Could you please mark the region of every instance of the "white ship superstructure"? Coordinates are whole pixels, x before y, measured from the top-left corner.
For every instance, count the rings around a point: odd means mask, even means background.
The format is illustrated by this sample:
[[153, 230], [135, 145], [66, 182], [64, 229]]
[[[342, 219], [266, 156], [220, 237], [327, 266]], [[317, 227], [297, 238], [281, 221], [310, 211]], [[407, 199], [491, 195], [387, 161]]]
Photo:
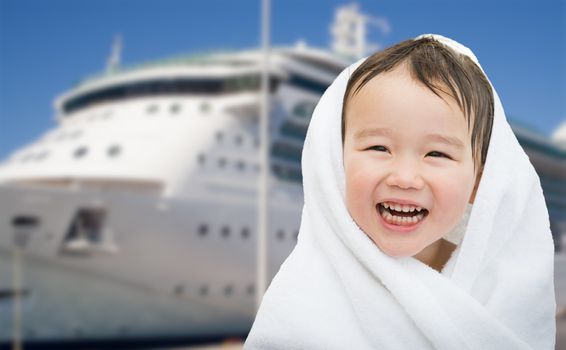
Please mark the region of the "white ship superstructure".
[[[258, 176], [266, 168], [269, 174], [268, 277], [272, 277], [296, 243], [303, 200], [300, 164], [302, 146], [311, 114], [322, 92], [351, 60], [333, 52], [308, 46], [304, 43], [270, 50], [269, 67], [270, 165], [259, 165], [260, 76], [263, 68], [261, 50], [222, 52], [180, 57], [128, 68], [118, 68], [121, 45], [118, 40], [105, 73], [83, 81], [54, 101], [58, 124], [35, 141], [15, 152], [0, 168], [0, 325], [0, 343], [10, 340], [16, 329], [27, 342], [45, 341], [183, 337], [187, 339], [247, 334], [255, 313], [255, 267]], [[12, 320], [12, 308], [17, 296], [22, 303], [21, 324]], [[21, 276], [16, 276], [11, 267], [21, 260]]]
[[[85, 82], [56, 100], [58, 126], [39, 140], [17, 152], [2, 168], [2, 222], [13, 225], [2, 227], [1, 246], [7, 250], [14, 235], [9, 232], [25, 226], [33, 226], [24, 246], [27, 264], [49, 265], [83, 275], [92, 273], [103, 281], [116, 281], [154, 294], [177, 299], [180, 304], [191, 304], [191, 298], [201, 299], [222, 310], [218, 319], [228, 320], [243, 332], [253, 317], [254, 266], [257, 181], [261, 168], [258, 162], [258, 128], [260, 52], [251, 52], [212, 55], [113, 73]], [[345, 63], [319, 51], [304, 48], [274, 49], [271, 58], [271, 155], [270, 218], [270, 277], [294, 245], [298, 229], [302, 199], [300, 180], [300, 154], [310, 115], [321, 93]], [[63, 335], [49, 333], [26, 316], [26, 326], [38, 337]], [[81, 320], [80, 333], [86, 337], [101, 331], [88, 325]], [[135, 315], [123, 313], [123, 319], [114, 329], [124, 328]], [[177, 324], [185, 330], [198, 329], [185, 321]], [[172, 329], [155, 323], [148, 330]], [[122, 316], [105, 321], [108, 326]], [[63, 307], [59, 304], [52, 312], [59, 313]], [[29, 299], [37, 292], [30, 286]], [[69, 299], [66, 308], [75, 308]], [[84, 297], [97, 298], [85, 292]]]

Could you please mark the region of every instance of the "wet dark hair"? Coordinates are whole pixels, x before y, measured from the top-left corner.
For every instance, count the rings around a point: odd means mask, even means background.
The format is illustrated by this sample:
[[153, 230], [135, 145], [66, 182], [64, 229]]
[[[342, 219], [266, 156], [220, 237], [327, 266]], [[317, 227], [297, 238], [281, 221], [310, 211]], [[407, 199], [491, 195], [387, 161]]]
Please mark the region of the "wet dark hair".
[[423, 84], [434, 93], [442, 99], [441, 92], [450, 96], [457, 102], [467, 121], [468, 129], [473, 121], [471, 138], [472, 152], [475, 168], [479, 159], [481, 166], [485, 164], [489, 142], [491, 135], [494, 112], [494, 102], [492, 89], [489, 82], [481, 70], [467, 55], [461, 54], [448, 47], [431, 37], [424, 37], [419, 39], [411, 39], [403, 41], [382, 51], [377, 52], [369, 57], [353, 72], [348, 81], [343, 101], [342, 116], [342, 142], [344, 143], [346, 124], [346, 112], [348, 100], [372, 79], [381, 73], [390, 71], [402, 64], [406, 65], [413, 79]]

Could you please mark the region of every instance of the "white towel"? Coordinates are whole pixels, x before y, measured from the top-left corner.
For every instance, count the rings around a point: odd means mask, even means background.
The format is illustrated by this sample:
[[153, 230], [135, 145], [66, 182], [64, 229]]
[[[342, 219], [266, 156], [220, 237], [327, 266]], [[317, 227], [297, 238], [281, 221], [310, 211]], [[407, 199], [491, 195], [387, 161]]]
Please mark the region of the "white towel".
[[[549, 226], [548, 214], [538, 176], [507, 122], [500, 100], [494, 88], [495, 115], [491, 139], [483, 174], [463, 237], [454, 238], [460, 244], [440, 273], [412, 257], [396, 258], [386, 255], [358, 227], [350, 216], [345, 204], [345, 177], [342, 159], [341, 126], [342, 99], [349, 76], [363, 59], [344, 70], [322, 96], [313, 114], [304, 145], [302, 163], [305, 202], [297, 245], [270, 284], [245, 344], [244, 349], [512, 349], [553, 349], [555, 341], [555, 301], [553, 277], [553, 244]], [[477, 61], [469, 49], [449, 39], [434, 34], [437, 40]]]

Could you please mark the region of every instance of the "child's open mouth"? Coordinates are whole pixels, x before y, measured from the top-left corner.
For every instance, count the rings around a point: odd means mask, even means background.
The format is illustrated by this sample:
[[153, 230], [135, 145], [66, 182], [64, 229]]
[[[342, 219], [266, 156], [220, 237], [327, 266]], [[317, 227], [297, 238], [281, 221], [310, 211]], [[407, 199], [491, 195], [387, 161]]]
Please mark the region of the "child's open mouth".
[[402, 205], [394, 203], [382, 202], [376, 206], [379, 213], [386, 223], [398, 226], [414, 226], [424, 219], [428, 214], [428, 210], [417, 206], [409, 205]]

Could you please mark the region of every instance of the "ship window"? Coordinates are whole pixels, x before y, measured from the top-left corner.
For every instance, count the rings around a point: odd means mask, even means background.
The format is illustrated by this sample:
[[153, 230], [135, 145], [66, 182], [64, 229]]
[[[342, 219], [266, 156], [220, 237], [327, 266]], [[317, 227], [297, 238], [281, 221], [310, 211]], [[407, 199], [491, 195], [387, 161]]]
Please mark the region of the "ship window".
[[22, 228], [35, 228], [39, 225], [40, 221], [36, 216], [17, 216], [12, 219], [12, 225], [15, 227]]
[[107, 151], [108, 156], [112, 157], [116, 157], [116, 156], [120, 155], [121, 151], [121, 147], [118, 145], [113, 145], [109, 147]]
[[325, 91], [329, 84], [316, 81], [309, 79], [309, 78], [297, 75], [292, 75], [289, 80], [289, 84], [295, 87], [320, 95]]
[[74, 157], [77, 158], [81, 158], [88, 154], [88, 148], [84, 146], [82, 146], [78, 148], [74, 151]]
[[310, 119], [316, 105], [312, 103], [308, 102], [304, 102], [296, 105], [293, 109], [293, 114], [298, 117], [306, 119]]
[[242, 145], [243, 141], [243, 137], [241, 135], [237, 135], [235, 138], [235, 144], [238, 145]]
[[279, 240], [283, 240], [284, 239], [284, 235], [285, 235], [283, 230], [279, 230], [277, 233], [277, 237]]
[[221, 142], [223, 138], [223, 136], [224, 136], [222, 132], [221, 133], [220, 131], [216, 133], [216, 140], [219, 142]]
[[204, 164], [206, 160], [206, 156], [203, 154], [199, 154], [198, 156], [198, 160], [199, 164], [203, 165]]
[[224, 157], [220, 157], [218, 160], [218, 163], [219, 167], [224, 167], [226, 164], [226, 159]]
[[[177, 96], [180, 94], [203, 95], [208, 96], [212, 95], [229, 94], [245, 91], [259, 91], [260, 83], [259, 75], [252, 75], [248, 74], [240, 76], [228, 78], [192, 78], [188, 79], [184, 78], [173, 78], [157, 79], [138, 82], [126, 83], [96, 90], [88, 92], [67, 101], [63, 104], [63, 109], [66, 114], [70, 114], [74, 111], [96, 104], [138, 97], [173, 95]], [[270, 91], [272, 92], [276, 90], [279, 80], [275, 77], [270, 77]]]
[[182, 295], [184, 292], [184, 286], [182, 285], [178, 285], [176, 286], [175, 286], [174, 290], [174, 294], [177, 295]]
[[204, 285], [199, 288], [199, 293], [202, 297], [203, 296], [207, 295], [209, 290], [208, 291], [208, 286]]
[[206, 113], [210, 111], [210, 104], [209, 104], [205, 102], [201, 104], [200, 107], [201, 112]]
[[302, 147], [300, 146], [289, 144], [279, 143], [275, 143], [271, 148], [271, 153], [274, 157], [286, 160], [299, 162], [301, 161]]
[[92, 246], [100, 244], [109, 237], [104, 237], [105, 233], [104, 232], [106, 214], [105, 210], [97, 208], [80, 208], [75, 214], [62, 243], [62, 252], [70, 254], [74, 254], [81, 255], [90, 253]]
[[158, 110], [158, 106], [156, 105], [152, 105], [148, 106], [146, 111], [147, 111], [148, 114], [153, 114], [157, 112]]
[[289, 122], [284, 122], [281, 128], [281, 134], [288, 136], [292, 138], [300, 140], [304, 140], [307, 132], [307, 128], [308, 127], [299, 125]]
[[296, 182], [302, 182], [302, 177], [301, 170], [297, 168], [291, 167], [285, 167], [278, 164], [276, 164], [272, 166], [272, 170], [273, 172], [277, 177], [278, 178], [282, 180]]
[[109, 119], [112, 115], [112, 111], [110, 110], [107, 111], [106, 110], [102, 116], [103, 119]]
[[36, 155], [35, 160], [38, 161], [44, 160], [49, 154], [47, 151], [44, 151], [40, 152], [40, 153]]
[[32, 159], [33, 158], [33, 154], [27, 154], [23, 156], [21, 160], [24, 164], [25, 163]]
[[236, 163], [236, 166], [239, 171], [243, 171], [245, 168], [245, 162], [241, 160]]
[[223, 228], [222, 226], [221, 233], [224, 238], [227, 238], [229, 236], [230, 232], [230, 228], [228, 226], [224, 226]]
[[199, 226], [198, 230], [199, 236], [203, 237], [204, 236], [208, 233], [208, 226], [204, 224], [203, 224]]
[[245, 227], [243, 229], [242, 227], [241, 234], [244, 239], [247, 239], [249, 237], [250, 233], [250, 232], [249, 228]]
[[40, 221], [39, 217], [33, 216], [25, 215], [21, 215], [12, 218], [12, 225], [14, 229], [12, 240], [15, 245], [21, 248], [25, 247], [27, 245], [35, 231], [39, 227]]
[[254, 294], [255, 290], [255, 288], [253, 284], [250, 284], [246, 289], [247, 294], [250, 295]]
[[173, 114], [178, 114], [181, 110], [181, 106], [178, 104], [172, 104], [170, 108], [170, 112]]
[[224, 294], [227, 296], [232, 295], [233, 291], [233, 286], [231, 285], [227, 285], [224, 289]]

